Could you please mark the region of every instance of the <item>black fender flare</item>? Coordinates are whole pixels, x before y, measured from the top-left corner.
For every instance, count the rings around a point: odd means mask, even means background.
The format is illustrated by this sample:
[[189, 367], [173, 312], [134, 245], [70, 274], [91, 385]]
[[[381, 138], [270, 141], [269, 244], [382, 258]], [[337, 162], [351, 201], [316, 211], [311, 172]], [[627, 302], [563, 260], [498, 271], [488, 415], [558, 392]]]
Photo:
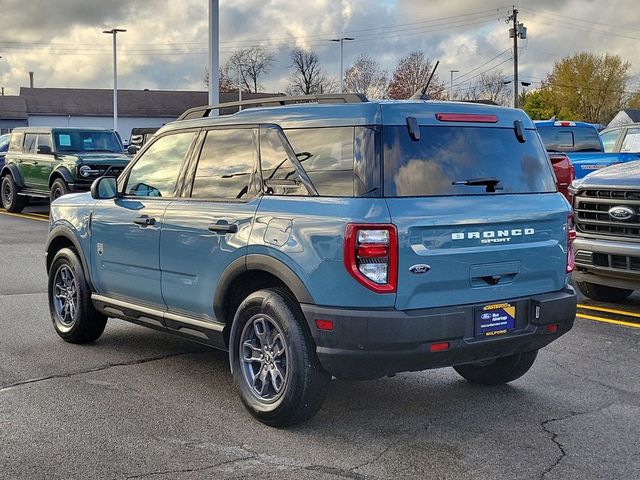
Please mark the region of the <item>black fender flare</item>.
[[61, 167], [51, 172], [48, 183], [50, 189], [56, 178], [62, 178], [67, 184], [71, 184], [75, 183], [74, 179], [69, 171], [66, 167]]
[[14, 164], [4, 165], [0, 174], [0, 177], [3, 177], [8, 174], [11, 174], [17, 186], [24, 189], [24, 182], [18, 168]]
[[62, 225], [58, 225], [51, 230], [46, 241], [45, 252], [47, 275], [54, 256], [50, 257], [49, 252], [52, 244], [58, 239], [62, 237], [71, 242], [79, 256], [84, 272], [85, 277], [92, 292], [96, 292], [91, 279], [91, 273], [88, 262], [79, 242], [73, 232], [69, 227]]
[[214, 301], [214, 311], [216, 318], [220, 319], [224, 318], [224, 302], [229, 292], [229, 289], [234, 280], [244, 273], [251, 270], [262, 271], [274, 275], [285, 283], [292, 292], [299, 303], [315, 304], [312, 296], [302, 281], [294, 271], [281, 261], [269, 256], [261, 254], [250, 254], [245, 257], [237, 259], [226, 268], [220, 277], [216, 291]]

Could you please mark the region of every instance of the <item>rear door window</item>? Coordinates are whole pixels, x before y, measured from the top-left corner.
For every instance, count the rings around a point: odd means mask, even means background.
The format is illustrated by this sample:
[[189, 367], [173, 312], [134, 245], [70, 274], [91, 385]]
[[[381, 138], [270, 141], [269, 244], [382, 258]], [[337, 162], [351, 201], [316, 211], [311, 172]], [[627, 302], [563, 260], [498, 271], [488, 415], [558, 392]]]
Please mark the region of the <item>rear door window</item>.
[[601, 134], [600, 136], [605, 152], [609, 153], [613, 152], [619, 135], [621, 130], [617, 129]]
[[[290, 159], [282, 139], [275, 129], [271, 128], [261, 128], [260, 135], [260, 159], [264, 192], [269, 195], [307, 195], [306, 187], [302, 183], [299, 174]], [[270, 184], [270, 181], [294, 181], [295, 183], [291, 185], [277, 184]]]
[[[383, 130], [384, 194], [389, 197], [448, 195], [531, 193], [555, 192], [556, 188], [550, 165], [544, 150], [534, 130], [524, 130], [526, 142], [520, 144], [512, 128], [424, 126], [420, 128], [420, 141], [412, 141], [406, 126], [387, 126]], [[495, 186], [495, 192], [486, 185], [469, 185], [480, 179], [500, 180]]]
[[28, 133], [25, 135], [24, 148], [24, 152], [27, 153], [35, 153], [36, 151], [36, 146], [37, 134], [33, 133]]
[[330, 127], [323, 128], [287, 129], [285, 133], [302, 166], [320, 195], [329, 196], [354, 196], [354, 127]]
[[221, 129], [208, 131], [199, 158], [192, 190], [191, 196], [195, 198], [220, 199], [225, 200], [246, 199], [255, 196], [255, 190], [252, 186], [254, 182], [257, 161], [256, 146], [257, 130], [253, 129]]

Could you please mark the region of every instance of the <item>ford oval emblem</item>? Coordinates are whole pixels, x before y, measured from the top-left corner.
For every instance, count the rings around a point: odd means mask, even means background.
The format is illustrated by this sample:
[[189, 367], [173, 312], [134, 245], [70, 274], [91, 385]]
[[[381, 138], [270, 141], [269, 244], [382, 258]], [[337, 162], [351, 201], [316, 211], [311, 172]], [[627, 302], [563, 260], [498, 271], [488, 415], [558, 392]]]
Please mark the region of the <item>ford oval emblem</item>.
[[417, 264], [410, 267], [409, 270], [412, 274], [423, 274], [429, 272], [431, 268], [429, 265], [423, 264]]
[[609, 217], [614, 220], [625, 221], [629, 220], [635, 216], [635, 211], [631, 208], [624, 206], [614, 206], [608, 210]]
[[480, 318], [483, 320], [489, 320], [493, 318], [493, 314], [491, 313], [483, 313]]

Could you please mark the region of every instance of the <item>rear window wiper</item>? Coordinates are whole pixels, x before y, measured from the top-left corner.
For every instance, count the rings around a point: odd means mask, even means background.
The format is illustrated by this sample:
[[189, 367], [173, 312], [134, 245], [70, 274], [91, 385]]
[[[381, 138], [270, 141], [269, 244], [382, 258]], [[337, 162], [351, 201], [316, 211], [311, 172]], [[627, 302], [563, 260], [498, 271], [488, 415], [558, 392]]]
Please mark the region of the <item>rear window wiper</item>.
[[452, 182], [452, 185], [457, 185], [480, 186], [486, 186], [486, 192], [491, 193], [496, 192], [496, 184], [500, 183], [500, 179], [493, 177], [489, 177], [487, 178], [479, 178], [456, 181]]

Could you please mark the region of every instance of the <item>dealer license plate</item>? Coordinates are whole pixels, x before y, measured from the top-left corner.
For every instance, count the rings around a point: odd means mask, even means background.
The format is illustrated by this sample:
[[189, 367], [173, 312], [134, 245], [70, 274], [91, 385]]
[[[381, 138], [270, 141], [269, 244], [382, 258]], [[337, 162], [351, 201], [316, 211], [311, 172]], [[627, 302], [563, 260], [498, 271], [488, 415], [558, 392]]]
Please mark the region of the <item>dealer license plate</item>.
[[476, 308], [475, 311], [475, 335], [487, 337], [505, 334], [509, 331], [515, 329], [516, 306], [509, 303], [499, 303]]

